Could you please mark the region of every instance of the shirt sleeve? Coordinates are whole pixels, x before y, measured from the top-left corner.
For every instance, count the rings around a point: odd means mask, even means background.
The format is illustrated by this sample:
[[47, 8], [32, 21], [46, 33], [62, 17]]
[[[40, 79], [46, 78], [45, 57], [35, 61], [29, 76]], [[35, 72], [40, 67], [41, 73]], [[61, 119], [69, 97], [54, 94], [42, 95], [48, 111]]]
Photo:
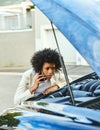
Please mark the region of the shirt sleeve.
[[22, 104], [20, 103], [34, 96], [34, 92], [33, 94], [31, 94], [29, 89], [27, 88], [27, 84], [29, 81], [29, 77], [25, 74], [27, 73], [24, 73], [20, 82], [16, 91], [14, 98], [14, 103], [15, 105]]

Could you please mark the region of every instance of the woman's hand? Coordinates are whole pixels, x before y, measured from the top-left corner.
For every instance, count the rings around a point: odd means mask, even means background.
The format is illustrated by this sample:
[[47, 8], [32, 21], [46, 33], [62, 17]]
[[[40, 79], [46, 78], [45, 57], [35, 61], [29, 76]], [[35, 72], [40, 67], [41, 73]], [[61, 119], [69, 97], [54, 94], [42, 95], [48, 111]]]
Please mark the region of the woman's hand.
[[42, 93], [47, 94], [51, 92], [55, 91], [60, 87], [58, 85], [54, 85], [46, 89], [46, 90]]
[[35, 91], [36, 91], [38, 87], [40, 82], [41, 82], [42, 79], [43, 81], [46, 77], [45, 76], [41, 74], [37, 74], [35, 78], [34, 84], [30, 89], [31, 94]]

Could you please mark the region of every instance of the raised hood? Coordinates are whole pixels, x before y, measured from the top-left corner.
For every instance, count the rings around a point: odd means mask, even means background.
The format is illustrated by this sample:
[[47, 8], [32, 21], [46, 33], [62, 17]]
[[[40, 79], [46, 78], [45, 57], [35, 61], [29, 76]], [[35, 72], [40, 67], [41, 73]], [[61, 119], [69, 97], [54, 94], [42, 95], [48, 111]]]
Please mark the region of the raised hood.
[[78, 51], [86, 60], [89, 64], [100, 77], [100, 74], [100, 33], [100, 0], [86, 0], [88, 1], [80, 0], [32, 0], [33, 3], [46, 15], [49, 19], [62, 33], [70, 42]]

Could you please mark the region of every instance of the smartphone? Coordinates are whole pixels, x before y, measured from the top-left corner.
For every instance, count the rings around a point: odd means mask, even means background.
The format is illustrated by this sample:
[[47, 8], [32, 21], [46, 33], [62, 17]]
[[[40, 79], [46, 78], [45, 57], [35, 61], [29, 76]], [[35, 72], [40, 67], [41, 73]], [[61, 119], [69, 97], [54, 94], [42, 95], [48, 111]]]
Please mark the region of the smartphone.
[[47, 79], [43, 73], [43, 72], [38, 73], [41, 75], [43, 75], [44, 78], [39, 81], [45, 81]]

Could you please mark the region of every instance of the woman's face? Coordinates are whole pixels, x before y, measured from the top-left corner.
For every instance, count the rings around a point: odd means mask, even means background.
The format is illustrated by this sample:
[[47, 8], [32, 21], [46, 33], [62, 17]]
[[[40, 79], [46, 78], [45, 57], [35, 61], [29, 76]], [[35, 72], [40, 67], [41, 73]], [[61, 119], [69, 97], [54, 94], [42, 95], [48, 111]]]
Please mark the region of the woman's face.
[[48, 78], [46, 79], [49, 79], [54, 75], [55, 71], [55, 64], [51, 63], [49, 63], [45, 62], [43, 65], [42, 69], [42, 73]]

